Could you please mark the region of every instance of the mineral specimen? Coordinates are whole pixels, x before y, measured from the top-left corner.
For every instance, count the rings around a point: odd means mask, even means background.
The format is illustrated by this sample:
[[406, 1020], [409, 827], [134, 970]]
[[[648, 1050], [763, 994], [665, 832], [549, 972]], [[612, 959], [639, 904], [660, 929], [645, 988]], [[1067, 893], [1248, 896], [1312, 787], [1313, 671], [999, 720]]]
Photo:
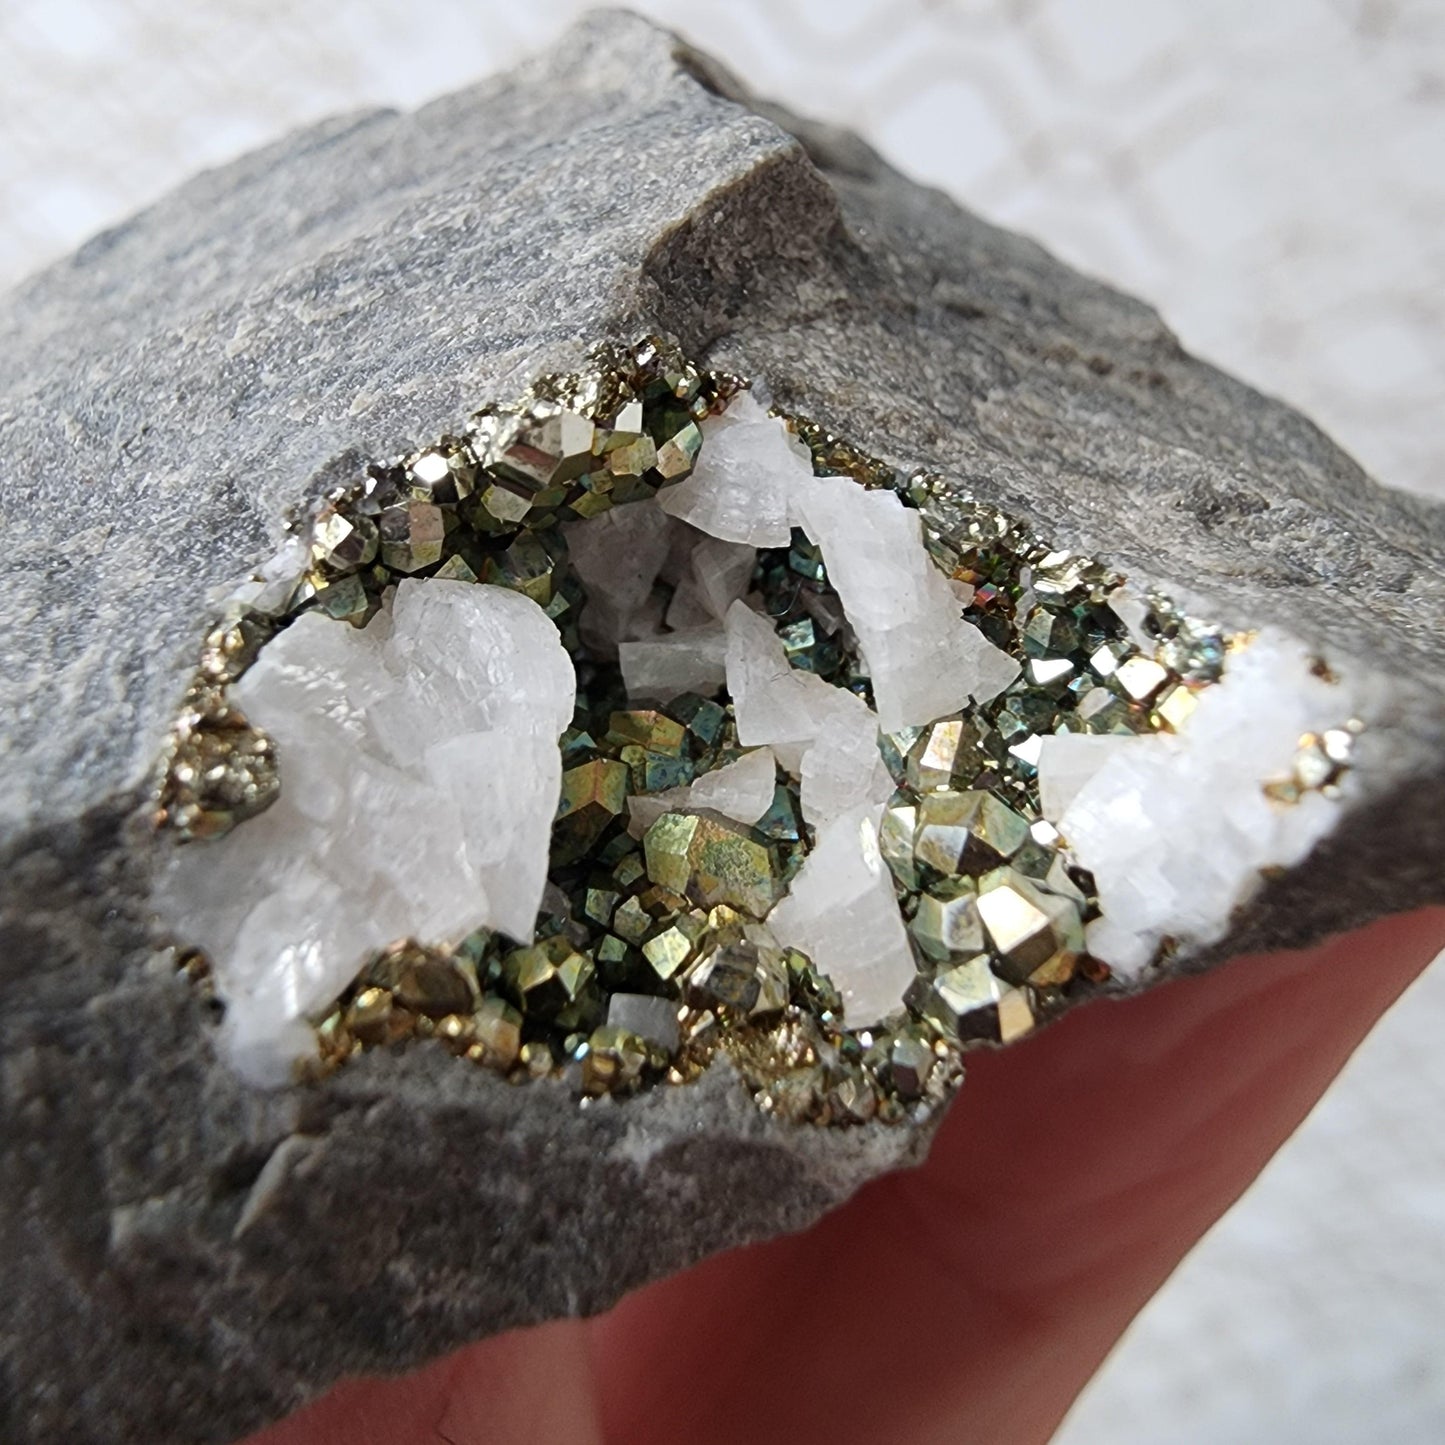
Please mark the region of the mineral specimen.
[[[1295, 861], [1330, 827], [1364, 722], [1337, 717], [1360, 693], [1284, 635], [1226, 636], [1156, 594], [1141, 602], [1107, 566], [1043, 544], [1021, 523], [928, 477], [904, 477], [799, 419], [763, 412], [742, 379], [703, 371], [662, 337], [598, 349], [585, 373], [537, 378], [522, 401], [480, 415], [507, 417], [505, 446], [483, 428], [476, 450], [450, 436], [419, 453], [445, 542], [431, 564], [446, 601], [519, 611], [563, 675], [577, 668], [576, 714], [554, 750], [574, 689], [520, 688], [495, 642], [424, 620], [411, 568], [361, 544], [376, 476], [416, 477], [416, 459], [372, 465], [364, 482], [333, 492], [310, 523], [308, 555], [320, 578], [263, 616], [284, 638], [230, 646], [235, 629], [215, 631], [175, 730], [157, 819], [184, 840], [246, 822], [279, 786], [265, 726], [298, 744], [290, 787], [241, 847], [185, 850], [156, 899], [180, 939], [214, 952], [232, 1054], [253, 1080], [281, 1082], [288, 1063], [334, 1069], [370, 1046], [435, 1039], [480, 1064], [536, 1079], [557, 1070], [588, 1098], [689, 1080], [719, 1050], [740, 1062], [759, 1107], [831, 1124], [907, 1120], [918, 1093], [893, 1081], [892, 1047], [919, 1038], [940, 1056], [1015, 1037], [1093, 991], [1213, 942], [1269, 870]], [[313, 764], [317, 729], [331, 755], [368, 748], [368, 730], [429, 760], [493, 736], [431, 695], [447, 671], [483, 683], [482, 710], [537, 692], [547, 767], [496, 752], [498, 766], [532, 781], [522, 802], [428, 763], [409, 830], [441, 853], [418, 887], [375, 885], [398, 856], [384, 826], [346, 826], [334, 778]], [[541, 479], [563, 505], [597, 458], [643, 457], [632, 438], [675, 433], [679, 400], [700, 425], [669, 475], [558, 531], [553, 512], [528, 510], [510, 531], [462, 506], [476, 488], [519, 475], [518, 437], [549, 438]], [[667, 1049], [623, 1028], [611, 1008], [617, 998], [656, 997], [677, 1026]], [[319, 615], [348, 620], [382, 650], [348, 644], [360, 662], [319, 668], [332, 692], [314, 719], [318, 665], [341, 632], [315, 631]], [[786, 551], [739, 527], [751, 486], [788, 526]], [[488, 1047], [478, 1037], [501, 998], [532, 1036], [517, 1050]], [[790, 1042], [802, 1029], [824, 1053], [855, 1058], [841, 1084], [803, 1066]], [[298, 846], [358, 889], [356, 899], [291, 860]], [[268, 759], [266, 800], [233, 810], [260, 756]], [[728, 504], [710, 511], [708, 489], [669, 505], [697, 467]], [[388, 944], [349, 979], [346, 964], [380, 942], [377, 930], [426, 939]], [[264, 686], [303, 658], [306, 688]], [[351, 790], [361, 804], [377, 791], [363, 766]], [[555, 397], [583, 397], [558, 430]], [[356, 855], [324, 846], [339, 828]], [[198, 735], [216, 759], [197, 767]], [[555, 813], [549, 845], [536, 825]]]
[[209, 951], [227, 1008], [225, 1031], [249, 1078], [284, 1083], [305, 1018], [330, 1005], [368, 952], [401, 935], [453, 943], [484, 924], [520, 937], [530, 932], [546, 880], [549, 830], [562, 765], [555, 741], [571, 719], [575, 681], [555, 628], [536, 604], [515, 591], [453, 582], [402, 582], [393, 604], [360, 630], [309, 612], [268, 645], [234, 690], [248, 717], [274, 737], [284, 758], [285, 786], [266, 812], [211, 845], [178, 849], [158, 889], [156, 903], [176, 933]]
[[[598, 17], [531, 69], [413, 116], [339, 121], [197, 182], [26, 287], [6, 304], [0, 382], [11, 615], [0, 656], [7, 767], [0, 785], [4, 845], [3, 1428], [16, 1441], [195, 1440], [239, 1434], [352, 1370], [395, 1369], [490, 1329], [606, 1305], [629, 1286], [729, 1244], [802, 1225], [879, 1171], [918, 1158], [972, 1048], [1010, 1041], [1085, 998], [1441, 896], [1443, 523], [1437, 509], [1382, 492], [1299, 418], [1185, 357], [1153, 314], [901, 179], [847, 135], [760, 116], [718, 68], [632, 18]], [[515, 665], [562, 664], [480, 768], [453, 688], [466, 647], [442, 619], [397, 653], [398, 620], [445, 597], [499, 598], [546, 641]], [[267, 996], [277, 1044], [305, 1061], [305, 1083], [259, 1092], [226, 1051], [252, 1010], [235, 968], [253, 912], [284, 951], [306, 938], [305, 878], [336, 894], [336, 992]], [[329, 710], [272, 714], [266, 678], [296, 649]], [[351, 773], [375, 802], [398, 773], [390, 819], [337, 836]], [[223, 880], [249, 849], [281, 888], [272, 907]], [[376, 750], [311, 746], [332, 727], [376, 734]], [[470, 712], [521, 672], [472, 677]], [[453, 887], [475, 863], [479, 888], [453, 913]]]

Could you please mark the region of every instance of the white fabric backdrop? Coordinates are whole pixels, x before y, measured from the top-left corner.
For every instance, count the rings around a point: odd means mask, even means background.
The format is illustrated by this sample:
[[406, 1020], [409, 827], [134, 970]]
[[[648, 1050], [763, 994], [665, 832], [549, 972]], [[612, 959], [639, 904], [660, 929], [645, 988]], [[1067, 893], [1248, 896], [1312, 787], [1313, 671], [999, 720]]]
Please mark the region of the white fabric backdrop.
[[[1439, 0], [790, 0], [637, 4], [718, 53], [755, 85], [807, 111], [856, 125], [896, 163], [1001, 222], [1033, 233], [1066, 259], [1153, 299], [1189, 346], [1309, 410], [1384, 481], [1445, 495], [1445, 7]], [[1368, 1043], [1299, 1135], [1148, 1308], [1059, 1435], [1064, 1445], [1236, 1445], [1236, 1441], [1337, 1445], [1373, 1437], [1404, 1445], [1445, 1441], [1445, 1144], [1437, 1120], [1445, 1100], [1445, 975], [1438, 964]], [[0, 283], [17, 278], [185, 177], [305, 119], [376, 102], [413, 105], [543, 45], [581, 6], [572, 0], [358, 0], [350, 5], [310, 0], [3, 0], [0, 24]]]

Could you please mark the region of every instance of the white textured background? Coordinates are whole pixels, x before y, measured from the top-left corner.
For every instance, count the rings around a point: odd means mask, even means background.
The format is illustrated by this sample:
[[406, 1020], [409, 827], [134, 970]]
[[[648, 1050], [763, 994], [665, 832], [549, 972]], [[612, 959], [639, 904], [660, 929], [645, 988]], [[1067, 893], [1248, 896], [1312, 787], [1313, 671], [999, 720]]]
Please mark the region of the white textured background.
[[[692, 4], [638, 3], [719, 54], [755, 85], [809, 112], [855, 124], [896, 163], [1001, 222], [1034, 234], [1067, 260], [1153, 299], [1189, 347], [1306, 408], [1385, 481], [1445, 496], [1445, 0], [697, 0]], [[1202, 1243], [1139, 1320], [1060, 1434], [1062, 1445], [1349, 1445], [1445, 1443], [1445, 1078], [1445, 973], [1438, 963], [1363, 1048], [1341, 1081], [1239, 1206]], [[0, 0], [0, 284], [19, 277], [187, 176], [306, 119], [379, 101], [410, 106], [541, 46], [581, 7], [572, 0], [225, 0]]]

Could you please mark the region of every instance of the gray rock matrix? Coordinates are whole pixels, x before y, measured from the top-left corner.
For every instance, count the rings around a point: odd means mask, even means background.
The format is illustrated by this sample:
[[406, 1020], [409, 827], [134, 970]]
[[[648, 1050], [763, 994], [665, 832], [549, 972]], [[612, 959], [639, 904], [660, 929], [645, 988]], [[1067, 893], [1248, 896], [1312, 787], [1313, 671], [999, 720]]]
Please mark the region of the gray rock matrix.
[[1369, 788], [1330, 841], [1241, 920], [1228, 948], [1298, 941], [1445, 894], [1441, 633], [1445, 510], [1378, 487], [1305, 418], [1187, 356], [1154, 312], [893, 172], [857, 139], [754, 103], [713, 63], [636, 18], [610, 13], [587, 20], [542, 59], [409, 115], [375, 112], [329, 121], [200, 178], [24, 285], [0, 305], [0, 508], [6, 538], [0, 642], [0, 1438], [11, 1442], [228, 1441], [292, 1409], [347, 1372], [403, 1369], [488, 1331], [607, 1306], [625, 1290], [725, 1246], [804, 1226], [876, 1173], [920, 1158], [928, 1130], [788, 1128], [760, 1117], [731, 1076], [581, 1109], [561, 1087], [513, 1088], [434, 1049], [370, 1055], [323, 1086], [262, 1095], [243, 1089], [214, 1055], [208, 1005], [156, 955], [145, 899], [158, 848], [145, 823], [155, 758], [194, 661], [214, 595], [274, 548], [279, 518], [380, 457], [455, 427], [482, 399], [507, 398], [540, 370], [572, 366], [595, 340], [666, 329], [699, 359], [766, 378], [776, 398], [901, 465], [933, 466], [1034, 522], [1042, 533], [1195, 599], [1228, 624], [1279, 623], [1390, 681], [1393, 713], [1361, 746]]

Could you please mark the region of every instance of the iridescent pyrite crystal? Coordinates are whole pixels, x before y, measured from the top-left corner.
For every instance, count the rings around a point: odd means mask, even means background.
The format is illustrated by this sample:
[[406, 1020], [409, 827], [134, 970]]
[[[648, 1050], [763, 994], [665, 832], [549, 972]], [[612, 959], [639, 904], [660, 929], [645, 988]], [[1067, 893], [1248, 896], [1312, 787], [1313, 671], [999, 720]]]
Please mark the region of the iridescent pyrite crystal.
[[[479, 930], [453, 948], [407, 938], [358, 963], [356, 980], [314, 1023], [321, 1072], [364, 1049], [426, 1038], [511, 1077], [564, 1074], [585, 1097], [689, 1080], [721, 1052], [730, 1058], [764, 1109], [790, 1119], [840, 1123], [895, 1119], [952, 1089], [967, 1047], [1010, 1041], [1109, 981], [1110, 967], [1089, 954], [1086, 933], [1100, 916], [1097, 890], [1043, 810], [1037, 773], [1046, 738], [1175, 734], [1244, 644], [1152, 595], [1135, 597], [1106, 565], [1048, 546], [1026, 527], [933, 474], [903, 475], [801, 417], [783, 419], [819, 477], [851, 477], [861, 489], [892, 489], [921, 519], [924, 544], [966, 619], [1019, 667], [1017, 679], [987, 701], [877, 738], [893, 794], [880, 809], [875, 840], [905, 927], [915, 975], [894, 1012], [872, 1027], [847, 1027], [839, 991], [812, 958], [771, 938], [765, 923], [818, 842], [795, 771], [741, 743], [727, 688], [703, 683], [661, 698], [629, 698], [614, 634], [599, 637], [572, 525], [654, 497], [693, 472], [708, 424], [748, 383], [694, 367], [670, 344], [651, 337], [632, 347], [601, 347], [582, 374], [541, 377], [514, 406], [477, 412], [464, 435], [444, 437], [333, 496], [244, 591], [208, 638], [201, 671], [174, 730], [157, 819], [184, 841], [216, 837], [269, 805], [287, 763], [227, 700], [227, 691], [273, 635], [308, 610], [364, 628], [405, 577], [495, 584], [530, 597], [555, 624], [577, 670], [576, 716], [561, 740], [562, 770], [546, 894], [531, 941]], [[821, 549], [796, 529], [789, 545], [744, 552], [740, 589], [770, 622], [791, 666], [872, 705], [872, 683]], [[1272, 807], [1337, 792], [1359, 724], [1303, 735], [1292, 772], [1267, 782]], [[688, 639], [698, 601], [664, 565], [638, 608], [638, 636]]]

